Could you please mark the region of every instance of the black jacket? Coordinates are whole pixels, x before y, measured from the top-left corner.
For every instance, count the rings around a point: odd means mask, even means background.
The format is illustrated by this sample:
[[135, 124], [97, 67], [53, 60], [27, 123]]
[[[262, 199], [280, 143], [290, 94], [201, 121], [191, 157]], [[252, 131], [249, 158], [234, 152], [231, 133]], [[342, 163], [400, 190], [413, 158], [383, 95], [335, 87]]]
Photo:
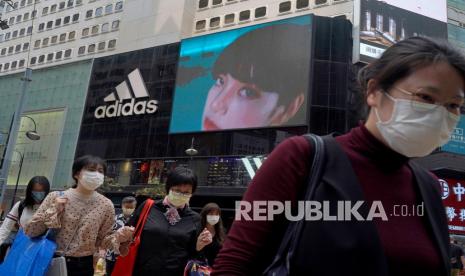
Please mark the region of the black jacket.
[[[170, 225], [164, 215], [166, 209], [161, 200], [155, 202], [151, 209], [141, 235], [141, 241], [135, 264], [133, 275], [138, 276], [154, 275], [161, 276], [182, 276], [186, 264], [188, 259], [196, 257], [196, 242], [201, 226], [199, 214], [193, 211], [188, 207], [178, 210], [181, 219], [176, 225]], [[136, 210], [134, 215], [128, 223], [131, 226], [135, 226], [145, 203]]]

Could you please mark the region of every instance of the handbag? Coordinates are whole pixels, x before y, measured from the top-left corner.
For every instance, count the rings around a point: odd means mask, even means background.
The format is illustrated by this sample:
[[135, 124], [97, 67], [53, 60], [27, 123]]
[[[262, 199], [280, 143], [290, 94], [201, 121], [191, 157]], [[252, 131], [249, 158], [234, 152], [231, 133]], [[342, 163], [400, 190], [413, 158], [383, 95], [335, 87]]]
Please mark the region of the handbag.
[[[270, 276], [286, 276], [290, 275], [290, 262], [292, 257], [299, 242], [300, 234], [302, 230], [304, 221], [300, 219], [299, 221], [291, 222], [287, 228], [279, 248], [271, 264], [267, 267], [263, 273], [263, 275]], [[314, 150], [314, 154], [307, 187], [304, 200], [311, 200], [315, 193], [316, 188], [322, 175], [324, 164], [324, 144], [323, 139], [319, 136], [311, 134], [303, 135], [312, 145], [312, 149]]]
[[205, 259], [204, 261], [200, 260], [189, 260], [185, 268], [184, 272], [184, 276], [208, 276], [212, 273], [212, 268], [208, 265], [208, 261]]
[[133, 240], [129, 246], [129, 251], [127, 255], [123, 257], [124, 256], [118, 256], [113, 271], [112, 276], [128, 276], [132, 275], [138, 251], [140, 244], [140, 237], [146, 221], [149, 213], [154, 202], [152, 199], [147, 199], [147, 200], [142, 210], [136, 225], [134, 236]]
[[56, 244], [52, 236], [53, 230], [48, 230], [45, 235], [35, 238], [31, 238], [24, 234], [23, 230], [21, 229], [16, 236], [15, 240], [8, 255], [6, 257], [4, 262], [0, 266], [0, 275], [19, 276], [45, 276], [50, 263], [51, 262], [56, 249]]

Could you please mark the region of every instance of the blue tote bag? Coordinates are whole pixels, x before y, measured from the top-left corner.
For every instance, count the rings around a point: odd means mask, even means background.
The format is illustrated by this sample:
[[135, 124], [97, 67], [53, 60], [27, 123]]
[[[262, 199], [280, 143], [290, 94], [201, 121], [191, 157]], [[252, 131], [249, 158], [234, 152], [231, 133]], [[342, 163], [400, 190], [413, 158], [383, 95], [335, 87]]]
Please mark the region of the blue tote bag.
[[54, 231], [49, 229], [45, 235], [35, 238], [31, 238], [25, 235], [22, 228], [18, 233], [10, 250], [4, 262], [0, 266], [0, 275], [17, 276], [45, 276], [56, 249], [56, 244], [54, 241]]

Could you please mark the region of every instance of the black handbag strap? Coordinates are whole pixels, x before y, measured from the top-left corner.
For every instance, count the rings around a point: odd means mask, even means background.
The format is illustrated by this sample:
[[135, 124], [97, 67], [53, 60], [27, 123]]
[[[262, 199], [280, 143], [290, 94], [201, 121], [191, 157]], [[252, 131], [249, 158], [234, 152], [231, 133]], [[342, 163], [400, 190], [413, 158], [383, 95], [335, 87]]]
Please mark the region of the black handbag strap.
[[[288, 275], [290, 272], [290, 261], [295, 250], [302, 230], [304, 221], [300, 220], [296, 222], [290, 222], [288, 227], [283, 237], [283, 239], [276, 254], [274, 259], [269, 267], [265, 270], [264, 275], [274, 275], [274, 273], [269, 273], [274, 268], [283, 264], [285, 264]], [[304, 136], [310, 144], [313, 152], [313, 160], [310, 169], [304, 200], [311, 200], [313, 197], [323, 172], [325, 157], [324, 142], [322, 137], [311, 134], [306, 134]]]

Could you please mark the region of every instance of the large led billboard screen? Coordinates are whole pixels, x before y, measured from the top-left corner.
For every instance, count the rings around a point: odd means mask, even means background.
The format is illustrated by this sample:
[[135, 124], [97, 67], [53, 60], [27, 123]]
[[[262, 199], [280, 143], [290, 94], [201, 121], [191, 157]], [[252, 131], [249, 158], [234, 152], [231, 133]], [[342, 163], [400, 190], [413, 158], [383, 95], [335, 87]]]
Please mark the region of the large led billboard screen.
[[360, 60], [364, 62], [369, 62], [378, 57], [390, 46], [406, 38], [414, 36], [425, 36], [443, 39], [447, 39], [447, 5], [445, 0], [429, 1], [431, 0], [386, 0], [382, 1], [376, 0], [360, 0], [360, 43], [359, 48]]
[[298, 17], [182, 40], [181, 45], [170, 130], [171, 133], [181, 133], [222, 130], [306, 125], [307, 93], [309, 89], [312, 46], [312, 15]]

